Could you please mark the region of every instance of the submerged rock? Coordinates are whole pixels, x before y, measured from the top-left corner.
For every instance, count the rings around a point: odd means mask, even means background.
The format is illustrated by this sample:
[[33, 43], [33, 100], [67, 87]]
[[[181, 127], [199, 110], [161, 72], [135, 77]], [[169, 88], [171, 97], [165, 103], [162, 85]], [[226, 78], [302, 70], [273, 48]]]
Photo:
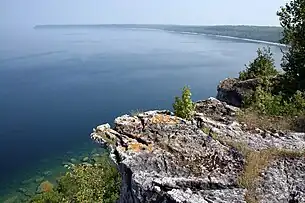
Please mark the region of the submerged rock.
[[52, 171], [44, 171], [42, 174], [45, 176], [49, 176], [52, 175]]
[[72, 164], [71, 163], [66, 161], [63, 161], [62, 164], [63, 166], [68, 165], [68, 166]]
[[19, 198], [16, 194], [16, 196], [9, 197], [8, 199], [4, 200], [4, 202], [2, 203], [16, 203], [20, 202], [19, 199]]
[[28, 191], [24, 188], [19, 188], [18, 191], [19, 192], [23, 194], [24, 194]]
[[78, 162], [77, 159], [73, 158], [71, 158], [70, 161], [71, 163], [76, 164]]
[[35, 179], [33, 178], [29, 179], [28, 179], [21, 182], [22, 185], [27, 185], [35, 181]]
[[88, 162], [89, 161], [89, 157], [84, 157], [82, 160], [82, 162]]
[[37, 177], [35, 180], [36, 183], [39, 183], [43, 181], [44, 179], [44, 177]]

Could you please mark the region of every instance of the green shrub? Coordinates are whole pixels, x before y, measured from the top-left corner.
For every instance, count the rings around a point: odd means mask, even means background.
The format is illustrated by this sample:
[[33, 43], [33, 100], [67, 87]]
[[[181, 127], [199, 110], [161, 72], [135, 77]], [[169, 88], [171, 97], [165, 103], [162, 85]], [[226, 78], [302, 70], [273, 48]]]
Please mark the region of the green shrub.
[[285, 72], [284, 77], [285, 80], [283, 81], [285, 88], [285, 93], [290, 96], [294, 94], [298, 90], [305, 91], [305, 34], [304, 35], [305, 27], [305, 0], [289, 0], [277, 13], [281, 25], [283, 29], [283, 37], [281, 43], [289, 45], [288, 49], [284, 50], [284, 55], [282, 59], [282, 67]]
[[59, 203], [59, 202], [63, 203], [67, 203], [69, 202], [64, 200], [66, 199], [57, 191], [50, 191], [52, 192], [47, 192], [40, 194], [38, 194], [29, 201], [32, 203]]
[[259, 86], [251, 97], [245, 99], [245, 106], [254, 110], [258, 111], [263, 114], [267, 115], [276, 116], [296, 116], [301, 114], [305, 109], [305, 95], [303, 92], [297, 91], [293, 96], [288, 99], [287, 99], [281, 94], [276, 94], [274, 95], [270, 92], [266, 91], [261, 87]]
[[270, 48], [265, 48], [261, 49], [257, 49], [257, 58], [255, 58], [253, 62], [252, 62], [247, 66], [246, 64], [246, 70], [240, 72], [239, 75], [239, 79], [241, 80], [245, 80], [254, 78], [271, 77], [275, 76], [279, 73], [278, 72], [275, 67], [274, 60], [271, 53]]
[[195, 108], [195, 106], [191, 98], [191, 92], [189, 87], [185, 86], [182, 91], [182, 97], [177, 97], [175, 98], [175, 102], [173, 105], [175, 115], [182, 118], [189, 120], [191, 120], [192, 119]]
[[67, 203], [73, 202], [78, 203], [89, 203], [93, 202], [110, 203], [114, 202], [118, 199], [119, 195], [120, 185], [120, 176], [116, 168], [115, 168], [107, 157], [103, 157], [101, 163], [97, 165], [92, 166], [76, 165], [72, 170], [68, 172], [63, 176], [58, 179], [58, 185], [53, 191], [40, 194], [34, 197], [30, 202], [35, 203], [56, 203], [60, 202]]

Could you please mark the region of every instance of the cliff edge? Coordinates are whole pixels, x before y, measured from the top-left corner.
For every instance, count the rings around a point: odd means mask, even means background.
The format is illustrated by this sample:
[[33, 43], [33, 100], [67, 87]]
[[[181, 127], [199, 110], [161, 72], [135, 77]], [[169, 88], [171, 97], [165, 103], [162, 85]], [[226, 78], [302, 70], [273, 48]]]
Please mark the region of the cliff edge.
[[214, 98], [206, 100], [196, 102], [196, 113], [194, 121], [187, 121], [177, 117], [168, 111], [150, 111], [141, 113], [135, 116], [124, 115], [115, 119], [113, 128], [108, 124], [99, 125], [90, 135], [93, 140], [109, 149], [111, 157], [118, 167], [122, 176], [120, 203], [160, 203], [209, 203], [213, 202], [220, 203], [238, 203], [253, 201], [275, 203], [281, 202], [298, 203], [305, 202], [305, 158], [303, 153], [305, 148], [305, 133], [295, 133], [271, 132], [260, 129], [251, 132], [244, 130], [244, 124], [238, 123], [235, 118], [240, 108], [231, 106]]

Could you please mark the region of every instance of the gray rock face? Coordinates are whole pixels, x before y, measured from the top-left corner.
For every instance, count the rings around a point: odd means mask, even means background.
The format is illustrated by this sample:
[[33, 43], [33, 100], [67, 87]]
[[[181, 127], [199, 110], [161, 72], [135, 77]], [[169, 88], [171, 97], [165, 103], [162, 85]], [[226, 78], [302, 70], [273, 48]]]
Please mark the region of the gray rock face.
[[228, 78], [222, 81], [221, 81], [217, 88], [218, 93], [216, 98], [221, 101], [226, 102], [226, 103], [234, 106], [239, 107], [242, 105], [244, 98], [248, 95], [252, 95], [254, 91], [259, 84], [259, 80], [257, 79], [250, 79], [245, 81], [241, 81], [237, 79], [233, 78]]
[[[305, 150], [305, 133], [293, 133], [287, 134], [266, 132], [258, 129], [257, 132], [246, 132], [242, 130], [242, 126], [234, 120], [238, 108], [230, 106], [213, 98], [203, 101], [196, 102], [196, 120], [190, 122], [174, 116], [169, 111], [151, 111], [140, 114], [135, 117], [125, 115], [115, 119], [113, 130], [109, 124], [98, 126], [91, 135], [92, 139], [101, 144], [108, 147], [111, 151], [111, 157], [117, 164], [122, 176], [120, 203], [157, 203], [161, 202], [166, 203], [209, 203], [213, 202], [230, 203], [246, 202], [245, 197], [247, 190], [238, 186], [238, 176], [242, 173], [245, 163], [245, 159], [242, 154], [235, 149], [225, 145], [212, 138], [211, 134], [205, 134], [200, 128], [205, 127], [216, 133], [219, 138], [242, 143], [254, 150], [259, 150], [274, 147], [284, 149]], [[262, 173], [258, 193], [263, 202], [287, 202], [294, 198], [300, 202], [304, 202], [305, 163], [303, 158], [291, 160], [281, 159], [274, 162]]]
[[254, 132], [244, 131], [241, 124], [231, 118], [239, 109], [234, 107], [228, 108], [228, 105], [215, 99], [210, 99], [205, 102], [212, 106], [217, 106], [213, 108], [226, 109], [227, 114], [223, 114], [218, 117], [222, 118], [215, 121], [213, 113], [212, 115], [207, 114], [205, 115], [196, 113], [197, 120], [201, 121], [201, 126], [205, 127], [210, 129], [218, 135], [218, 137], [231, 141], [235, 142], [242, 143], [250, 148], [254, 150], [258, 150], [267, 149], [273, 147], [280, 149], [289, 150], [298, 150], [302, 151], [305, 150], [305, 133], [300, 133], [292, 132], [286, 133], [280, 132], [274, 133], [258, 129]]
[[305, 202], [305, 157], [299, 159], [295, 159], [291, 158], [281, 159], [274, 162], [262, 173], [261, 181], [258, 187], [257, 192], [261, 197], [261, 202], [264, 203], [274, 202], [283, 203], [301, 203]]
[[110, 129], [108, 125], [99, 126], [91, 137], [101, 143], [106, 143], [112, 150], [114, 159], [118, 164], [123, 176], [123, 184], [120, 202], [212, 202], [223, 202], [227, 200], [231, 202], [244, 202], [243, 194], [246, 192], [237, 186], [237, 177], [243, 168], [244, 160], [243, 156], [235, 151], [213, 139], [201, 131], [196, 125], [171, 115], [165, 111], [152, 111], [141, 114], [137, 117], [125, 116], [120, 117], [115, 120], [115, 126], [114, 130]]
[[239, 108], [229, 105], [224, 102], [220, 102], [220, 101], [216, 99], [211, 97], [210, 99], [195, 102], [195, 106], [196, 116], [207, 116], [212, 119], [216, 121], [227, 122], [225, 123], [230, 123], [235, 120], [235, 117], [238, 110], [239, 112]]

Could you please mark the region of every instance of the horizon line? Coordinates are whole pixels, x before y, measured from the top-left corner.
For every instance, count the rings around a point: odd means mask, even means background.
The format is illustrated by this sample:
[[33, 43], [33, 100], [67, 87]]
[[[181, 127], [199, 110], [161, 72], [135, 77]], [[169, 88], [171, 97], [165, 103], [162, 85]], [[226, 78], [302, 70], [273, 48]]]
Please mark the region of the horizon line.
[[97, 26], [114, 25], [150, 25], [175, 26], [199, 26], [197, 27], [208, 26], [247, 26], [264, 27], [282, 27], [278, 25], [263, 25], [245, 24], [218, 24], [208, 25], [190, 24], [153, 24], [147, 23], [149, 24], [130, 23], [105, 23], [103, 24], [40, 24], [34, 25], [34, 29], [35, 27], [44, 26]]

